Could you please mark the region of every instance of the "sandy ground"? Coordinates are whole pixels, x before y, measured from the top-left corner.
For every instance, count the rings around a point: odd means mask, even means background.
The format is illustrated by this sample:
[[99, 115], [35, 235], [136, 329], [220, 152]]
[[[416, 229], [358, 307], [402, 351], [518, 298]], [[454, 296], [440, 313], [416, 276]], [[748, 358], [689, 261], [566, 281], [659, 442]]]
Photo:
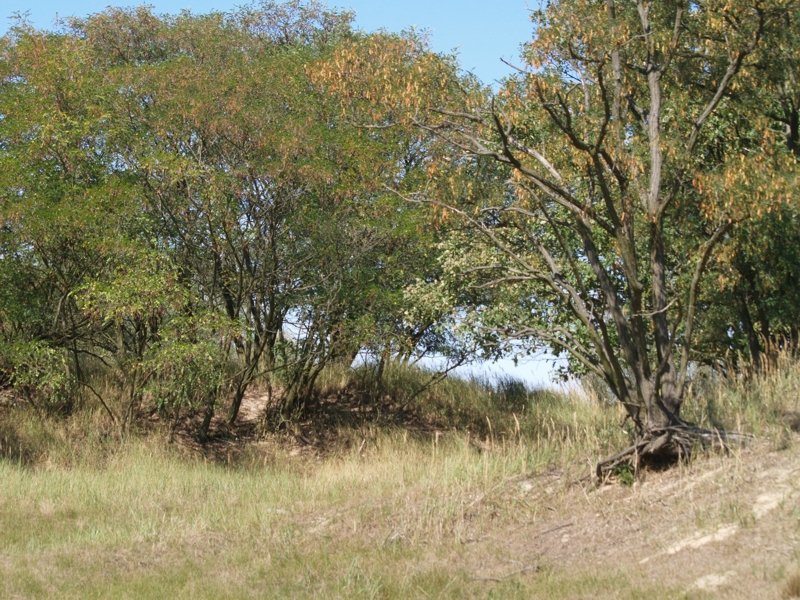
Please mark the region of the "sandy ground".
[[[480, 577], [499, 580], [519, 572], [547, 567], [568, 567], [580, 571], [588, 568], [623, 574], [640, 582], [682, 590], [681, 597], [748, 599], [784, 598], [787, 578], [800, 573], [800, 436], [796, 435], [790, 448], [778, 450], [757, 443], [735, 455], [704, 457], [689, 466], [646, 475], [642, 481], [628, 487], [616, 484], [594, 489], [578, 485], [565, 489], [546, 476], [515, 482], [519, 499], [529, 505], [542, 506], [541, 515], [502, 531], [475, 533], [477, 541], [470, 550], [474, 567]], [[486, 561], [486, 556], [505, 556], [508, 561]]]

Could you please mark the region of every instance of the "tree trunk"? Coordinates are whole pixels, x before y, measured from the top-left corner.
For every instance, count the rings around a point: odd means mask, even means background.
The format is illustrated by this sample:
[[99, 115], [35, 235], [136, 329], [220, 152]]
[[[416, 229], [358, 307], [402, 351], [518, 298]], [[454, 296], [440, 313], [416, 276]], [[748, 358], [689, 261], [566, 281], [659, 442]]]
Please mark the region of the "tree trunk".
[[244, 373], [237, 383], [228, 418], [228, 424], [233, 425], [238, 417], [241, 406], [247, 387], [249, 387], [250, 379], [245, 377]]
[[214, 413], [214, 402], [209, 402], [204, 413], [204, 417], [199, 429], [198, 435], [201, 442], [204, 443], [209, 439], [210, 427]]
[[743, 292], [738, 294], [739, 310], [741, 326], [747, 339], [752, 368], [757, 372], [761, 371], [762, 363], [762, 351], [760, 341], [757, 333], [754, 327], [753, 322], [745, 295]]

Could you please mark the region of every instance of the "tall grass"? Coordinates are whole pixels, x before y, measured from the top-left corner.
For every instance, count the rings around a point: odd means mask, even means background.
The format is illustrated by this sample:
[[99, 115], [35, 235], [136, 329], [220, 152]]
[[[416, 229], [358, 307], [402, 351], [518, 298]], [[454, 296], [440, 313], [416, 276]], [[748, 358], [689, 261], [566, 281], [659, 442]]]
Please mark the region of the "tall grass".
[[[625, 417], [617, 407], [577, 388], [567, 391], [548, 388], [530, 389], [521, 381], [510, 377], [465, 379], [452, 377], [437, 381], [435, 373], [397, 362], [386, 365], [380, 385], [375, 383], [373, 369], [365, 365], [354, 370], [337, 369], [324, 371], [319, 382], [321, 396], [349, 393], [361, 398], [363, 402], [388, 405], [387, 409], [398, 408], [410, 411], [439, 432], [454, 432], [477, 442], [482, 448], [511, 447], [520, 444], [546, 454], [574, 457], [574, 451], [596, 451], [614, 446], [624, 439], [625, 433], [621, 425]], [[378, 388], [380, 392], [379, 399], [374, 393]]]
[[[363, 423], [353, 430], [360, 443], [343, 444], [322, 460], [294, 454], [291, 447], [254, 442], [235, 465], [220, 465], [177, 444], [169, 445], [160, 428], [124, 438], [114, 435], [100, 409], [89, 404], [68, 419], [43, 420], [23, 407], [0, 406], [0, 597], [184, 597], [205, 598], [321, 597], [332, 598], [484, 597], [491, 593], [508, 598], [635, 597], [656, 592], [623, 571], [598, 573], [587, 566], [554, 568], [492, 581], [475, 579], [475, 565], [460, 556], [488, 531], [500, 531], [535, 520], [546, 508], [520, 490], [540, 487], [540, 475], [558, 474], [548, 505], [570, 493], [572, 482], [589, 472], [591, 464], [627, 442], [620, 409], [587, 393], [527, 389], [515, 380], [483, 381], [447, 380], [423, 389], [431, 375], [399, 364], [387, 368], [380, 389], [362, 371], [330, 370], [319, 379], [319, 393], [413, 412], [420, 429], [415, 433], [394, 422], [365, 434]], [[733, 428], [780, 440], [787, 428], [786, 415], [800, 408], [800, 365], [790, 360], [754, 379], [696, 381], [686, 415], [704, 425]], [[486, 564], [500, 559], [485, 555]]]
[[[133, 438], [124, 442], [98, 466], [84, 462], [65, 468], [47, 462], [32, 466], [0, 460], [0, 596], [7, 597], [303, 597], [318, 596], [335, 598], [484, 597], [490, 590], [503, 590], [502, 597], [572, 597], [576, 589], [588, 594], [595, 576], [556, 571], [534, 578], [521, 576], [500, 584], [476, 581], [467, 564], [451, 559], [490, 529], [532, 520], [543, 507], [520, 501], [518, 477], [533, 477], [542, 466], [534, 448], [522, 445], [480, 452], [462, 437], [450, 436], [428, 443], [394, 433], [385, 435], [361, 453], [355, 450], [313, 465], [292, 463], [288, 455], [265, 466], [252, 463], [233, 468], [181, 457], [159, 440]], [[605, 574], [604, 584], [616, 592], [634, 583]]]
[[736, 373], [726, 376], [711, 372], [697, 374], [693, 383], [690, 398], [687, 402], [687, 417], [703, 426], [738, 430], [774, 440], [785, 439], [788, 430], [800, 423], [800, 362], [787, 351], [776, 355], [773, 361], [763, 366], [760, 372], [753, 374], [752, 369], [747, 375]]

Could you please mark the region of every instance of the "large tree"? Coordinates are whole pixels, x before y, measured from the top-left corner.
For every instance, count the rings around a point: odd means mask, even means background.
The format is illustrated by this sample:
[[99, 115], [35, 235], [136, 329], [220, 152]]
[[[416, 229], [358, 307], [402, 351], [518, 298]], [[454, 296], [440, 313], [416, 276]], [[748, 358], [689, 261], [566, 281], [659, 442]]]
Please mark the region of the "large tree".
[[[509, 81], [489, 110], [471, 117], [489, 128], [475, 127], [452, 112], [437, 127], [455, 144], [473, 154], [490, 157], [509, 166], [513, 184], [503, 203], [479, 204], [481, 218], [470, 214], [469, 221], [493, 250], [492, 261], [473, 272], [476, 284], [496, 287], [514, 311], [490, 310], [478, 323], [515, 336], [519, 331], [565, 351], [580, 368], [601, 376], [626, 409], [643, 441], [636, 448], [647, 454], [686, 452], [681, 411], [686, 392], [700, 288], [707, 266], [739, 217], [730, 198], [744, 190], [717, 180], [737, 169], [760, 169], [760, 196], [778, 196], [766, 174], [784, 162], [771, 159], [775, 151], [765, 122], [752, 117], [753, 107], [735, 102], [741, 86], [754, 85], [758, 52], [768, 30], [789, 10], [789, 2], [607, 2], [557, 2], [537, 14], [536, 40], [526, 50], [529, 71]], [[743, 120], [750, 126], [749, 139], [737, 141]]]
[[[467, 228], [443, 246], [443, 278], [414, 288], [418, 297], [454, 306], [454, 312], [490, 346], [505, 343], [545, 346], [568, 355], [573, 370], [599, 375], [625, 408], [639, 435], [633, 454], [673, 455], [688, 451], [689, 438], [700, 433], [681, 419], [704, 275], [720, 244], [729, 238], [745, 195], [766, 203], [782, 197], [782, 179], [768, 176], [788, 164], [766, 121], [755, 116], [753, 104], [736, 102], [743, 89], [758, 86], [759, 61], [766, 38], [795, 5], [789, 0], [734, 2], [572, 0], [552, 2], [534, 14], [535, 38], [524, 50], [525, 63], [488, 102], [472, 87], [442, 101], [403, 81], [383, 95], [395, 106], [408, 107], [405, 116], [463, 154], [460, 160], [448, 156], [432, 166], [433, 179], [427, 192], [407, 199], [427, 202], [462, 219]], [[475, 185], [453, 185], [466, 169], [487, 172], [486, 160], [506, 167], [507, 182], [491, 194]], [[370, 64], [392, 71], [391, 51]], [[747, 122], [747, 140], [737, 140], [740, 125]], [[340, 74], [353, 67], [339, 60]], [[746, 179], [752, 169], [759, 176]]]
[[[330, 361], [350, 362], [361, 348], [401, 348], [406, 342], [399, 291], [428, 265], [430, 232], [424, 231], [420, 212], [387, 191], [388, 184], [408, 190], [424, 179], [425, 132], [412, 128], [375, 129], [356, 127], [341, 115], [339, 100], [314, 82], [314, 69], [340, 46], [360, 38], [350, 27], [351, 14], [327, 10], [315, 2], [263, 3], [228, 14], [160, 16], [146, 8], [106, 10], [54, 32], [42, 32], [23, 25], [1, 40], [0, 114], [0, 281], [7, 284], [0, 296], [0, 335], [73, 351], [76, 372], [89, 356], [117, 373], [128, 398], [124, 418], [108, 404], [113, 419], [130, 422], [146, 394], [159, 405], [186, 403], [204, 408], [203, 431], [230, 389], [229, 421], [235, 421], [246, 389], [258, 379], [281, 384], [283, 414], [295, 414], [310, 399], [317, 374]], [[222, 381], [207, 373], [229, 368]], [[186, 376], [188, 385], [168, 380]]]

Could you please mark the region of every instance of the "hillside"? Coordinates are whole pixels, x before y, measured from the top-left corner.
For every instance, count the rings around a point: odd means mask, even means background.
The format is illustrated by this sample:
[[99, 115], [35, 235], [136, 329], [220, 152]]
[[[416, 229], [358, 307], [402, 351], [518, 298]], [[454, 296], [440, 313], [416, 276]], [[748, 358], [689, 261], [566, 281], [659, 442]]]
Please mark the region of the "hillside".
[[[82, 435], [79, 421], [54, 436], [49, 458], [0, 460], [0, 596], [11, 598], [171, 597], [212, 598], [427, 598], [786, 598], [800, 596], [800, 439], [790, 426], [760, 436], [748, 446], [725, 455], [700, 453], [691, 464], [645, 474], [631, 486], [617, 480], [599, 487], [587, 479], [597, 455], [577, 434], [585, 418], [576, 404], [560, 423], [554, 410], [548, 412], [549, 438], [538, 443], [529, 432], [516, 438], [477, 440], [461, 432], [361, 425], [351, 431], [353, 441], [325, 453], [302, 431], [269, 436], [251, 436], [262, 397], [248, 396], [238, 437], [231, 434], [205, 449], [233, 463], [227, 466], [183, 444], [164, 447], [163, 438], [137, 437], [118, 445]], [[38, 426], [31, 423], [16, 432], [20, 449]]]

